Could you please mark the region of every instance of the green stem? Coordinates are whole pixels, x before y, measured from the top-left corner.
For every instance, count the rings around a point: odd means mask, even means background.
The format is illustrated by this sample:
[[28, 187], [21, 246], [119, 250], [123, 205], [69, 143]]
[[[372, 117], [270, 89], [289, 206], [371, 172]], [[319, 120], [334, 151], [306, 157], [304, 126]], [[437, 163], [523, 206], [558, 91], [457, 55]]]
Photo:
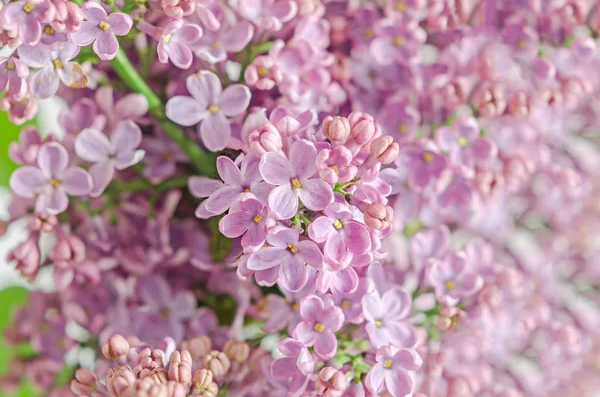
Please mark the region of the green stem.
[[127, 192], [135, 192], [143, 190], [152, 189], [155, 191], [163, 191], [175, 188], [181, 188], [187, 186], [188, 180], [187, 176], [176, 177], [170, 178], [159, 184], [155, 185], [144, 179], [137, 179], [125, 182], [117, 181], [113, 181], [109, 189], [109, 193], [115, 193], [115, 194]]
[[111, 64], [114, 70], [130, 89], [145, 96], [148, 100], [149, 112], [159, 123], [163, 129], [178, 146], [181, 150], [185, 152], [197, 170], [203, 175], [211, 177], [216, 176], [216, 154], [207, 152], [202, 149], [190, 138], [186, 134], [183, 129], [173, 122], [166, 118], [162, 102], [159, 97], [155, 94], [135, 68], [131, 63], [124, 51], [120, 48]]
[[311, 223], [311, 221], [305, 216], [301, 214], [297, 214], [299, 215], [299, 219], [307, 226], [309, 226]]

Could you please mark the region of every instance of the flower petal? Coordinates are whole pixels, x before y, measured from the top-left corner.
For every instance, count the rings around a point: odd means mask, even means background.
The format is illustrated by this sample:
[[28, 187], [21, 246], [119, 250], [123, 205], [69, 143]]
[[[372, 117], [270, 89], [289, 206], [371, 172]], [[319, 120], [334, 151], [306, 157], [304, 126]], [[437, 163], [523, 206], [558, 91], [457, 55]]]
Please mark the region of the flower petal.
[[108, 159], [112, 151], [112, 146], [108, 138], [101, 132], [95, 129], [87, 128], [82, 131], [76, 138], [74, 146], [75, 153], [83, 160], [91, 162], [99, 162]]
[[211, 72], [204, 70], [191, 75], [186, 80], [186, 86], [192, 97], [198, 101], [204, 108], [208, 108], [211, 105], [216, 105], [222, 92], [222, 86], [218, 76]]
[[316, 172], [317, 170], [316, 161], [317, 152], [315, 148], [312, 144], [302, 140], [293, 143], [290, 150], [289, 159], [296, 176], [301, 180], [311, 178]]
[[39, 167], [48, 178], [56, 177], [60, 177], [68, 165], [68, 152], [63, 146], [55, 142], [49, 143], [42, 146], [39, 152], [37, 162]]
[[169, 99], [166, 105], [166, 116], [171, 120], [183, 126], [191, 126], [196, 124], [202, 120], [208, 113], [206, 110], [206, 106], [202, 103], [193, 98], [186, 96], [176, 96]]
[[274, 214], [280, 219], [288, 219], [292, 217], [296, 214], [298, 207], [298, 198], [297, 189], [293, 190], [290, 184], [279, 186], [272, 190], [268, 197], [268, 204]]
[[222, 112], [217, 112], [213, 114], [208, 113], [202, 122], [199, 128], [200, 136], [205, 147], [213, 152], [221, 150], [225, 148], [231, 136], [231, 127], [229, 122]]
[[114, 176], [115, 171], [114, 166], [112, 161], [106, 160], [97, 163], [90, 167], [89, 172], [91, 176], [93, 183], [93, 187], [90, 193], [90, 196], [97, 197], [101, 195], [110, 183]]
[[329, 184], [322, 180], [314, 179], [310, 179], [308, 180], [302, 181], [302, 187], [299, 191], [298, 195], [303, 204], [309, 209], [315, 211], [319, 211], [325, 208], [333, 199], [333, 193]]
[[279, 277], [278, 282], [281, 287], [291, 292], [295, 292], [300, 290], [307, 284], [309, 276], [306, 266], [297, 259], [293, 257], [289, 257], [284, 261], [280, 267]]
[[239, 211], [231, 212], [219, 221], [219, 231], [224, 235], [229, 238], [236, 238], [240, 236], [246, 232], [253, 221], [253, 216], [245, 212]]
[[133, 24], [132, 18], [128, 15], [124, 13], [117, 12], [111, 14], [106, 18], [106, 22], [109, 24], [109, 28], [112, 33], [119, 36], [123, 36], [129, 33]]
[[47, 182], [48, 178], [39, 168], [31, 166], [25, 166], [20, 168], [19, 168], [12, 173], [9, 184], [13, 192], [19, 196], [32, 199]]
[[242, 186], [241, 172], [239, 169], [231, 159], [225, 156], [219, 156], [216, 162], [217, 168], [219, 175], [224, 182], [229, 185], [234, 186]]
[[252, 254], [248, 260], [247, 267], [251, 270], [258, 271], [272, 268], [279, 265], [285, 257], [282, 253], [283, 253], [284, 249], [276, 247], [263, 247], [256, 252]]
[[71, 167], [62, 173], [61, 178], [61, 186], [65, 191], [69, 195], [81, 196], [89, 194], [92, 189], [93, 184], [92, 179], [89, 173], [81, 168], [77, 167]]
[[119, 49], [119, 44], [115, 36], [112, 32], [108, 31], [102, 31], [98, 36], [96, 40], [93, 45], [93, 49], [100, 59], [105, 60], [112, 60], [116, 55]]
[[226, 116], [230, 117], [239, 115], [245, 111], [250, 103], [251, 95], [249, 88], [243, 85], [235, 84], [226, 88], [222, 93], [218, 101], [219, 110]]
[[290, 182], [293, 176], [293, 173], [291, 164], [286, 158], [279, 154], [271, 152], [268, 152], [262, 156], [259, 166], [260, 173], [263, 179], [268, 183], [274, 185], [287, 185], [291, 187]]
[[206, 200], [205, 204], [206, 210], [216, 215], [222, 213], [228, 209], [235, 201], [241, 192], [240, 187], [232, 186], [223, 186], [216, 191]]

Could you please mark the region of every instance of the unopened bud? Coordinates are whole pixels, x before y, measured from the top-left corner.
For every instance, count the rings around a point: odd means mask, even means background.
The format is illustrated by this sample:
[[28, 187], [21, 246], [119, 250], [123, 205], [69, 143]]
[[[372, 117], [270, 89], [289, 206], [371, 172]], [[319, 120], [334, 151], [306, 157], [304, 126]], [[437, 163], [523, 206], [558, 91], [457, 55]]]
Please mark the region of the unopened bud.
[[205, 357], [204, 362], [204, 367], [211, 370], [214, 377], [219, 377], [227, 373], [230, 367], [230, 360], [224, 352], [212, 351]]
[[389, 164], [393, 162], [398, 156], [399, 152], [399, 147], [398, 143], [394, 142], [393, 138], [389, 136], [381, 136], [374, 139], [370, 146], [371, 155], [379, 162], [383, 164]]
[[211, 370], [205, 369], [200, 369], [195, 372], [192, 378], [192, 390], [196, 396], [197, 395], [207, 397], [212, 397], [216, 396], [218, 392], [218, 388], [217, 384], [213, 382], [213, 375]]
[[230, 359], [241, 363], [246, 361], [249, 355], [250, 351], [249, 345], [245, 342], [241, 341], [228, 340], [225, 345], [223, 350]]
[[374, 203], [367, 206], [364, 213], [364, 221], [366, 225], [373, 229], [378, 230], [382, 230], [387, 228], [389, 224], [393, 219], [393, 210], [391, 207], [378, 203]]
[[96, 387], [97, 381], [96, 377], [92, 371], [86, 369], [80, 368], [75, 373], [75, 378], [71, 382], [71, 388], [72, 392], [79, 396], [83, 396], [90, 395]]
[[129, 342], [123, 336], [119, 335], [112, 335], [102, 346], [102, 352], [105, 358], [112, 360], [114, 360], [123, 355], [128, 354], [130, 347]]
[[109, 392], [112, 395], [116, 397], [120, 397], [136, 382], [136, 378], [132, 371], [128, 367], [122, 366], [109, 369], [106, 378], [106, 386]]
[[203, 335], [190, 340], [183, 341], [181, 345], [182, 349], [188, 351], [191, 356], [193, 361], [197, 361], [203, 359], [205, 355], [211, 351], [211, 341], [209, 337]]
[[331, 141], [344, 142], [346, 141], [350, 134], [350, 124], [347, 118], [336, 116], [334, 117], [328, 116], [323, 120], [322, 126], [322, 130], [324, 135]]
[[332, 367], [324, 367], [319, 373], [315, 388], [317, 395], [321, 395], [327, 397], [339, 397], [346, 389], [348, 385], [348, 381], [344, 373]]

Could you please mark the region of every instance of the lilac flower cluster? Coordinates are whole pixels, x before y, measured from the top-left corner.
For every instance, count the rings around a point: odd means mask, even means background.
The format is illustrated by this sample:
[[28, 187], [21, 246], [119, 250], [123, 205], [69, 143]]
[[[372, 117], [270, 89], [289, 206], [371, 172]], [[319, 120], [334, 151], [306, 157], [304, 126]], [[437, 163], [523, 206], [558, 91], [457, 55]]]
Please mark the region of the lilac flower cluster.
[[59, 96], [67, 103], [57, 119], [65, 134], [44, 136], [34, 127], [25, 127], [8, 152], [19, 167], [9, 179], [14, 196], [8, 221], [0, 223], [0, 232], [26, 218], [28, 236], [7, 255], [24, 277], [33, 282], [49, 280], [52, 288], [34, 290], [5, 335], [10, 344], [28, 344], [31, 354], [17, 355], [2, 383], [15, 386], [24, 372], [36, 388], [50, 397], [256, 397], [260, 396], [393, 397], [555, 397], [589, 395], [600, 389], [597, 360], [600, 356], [600, 305], [597, 237], [600, 227], [599, 195], [600, 61], [598, 54], [600, 7], [591, 0], [545, 2], [421, 0], [346, 1], [342, 0], [109, 0], [105, 1], [17, 0], [0, 9], [0, 40], [15, 52], [0, 61], [1, 106], [15, 124], [35, 118], [38, 99]]

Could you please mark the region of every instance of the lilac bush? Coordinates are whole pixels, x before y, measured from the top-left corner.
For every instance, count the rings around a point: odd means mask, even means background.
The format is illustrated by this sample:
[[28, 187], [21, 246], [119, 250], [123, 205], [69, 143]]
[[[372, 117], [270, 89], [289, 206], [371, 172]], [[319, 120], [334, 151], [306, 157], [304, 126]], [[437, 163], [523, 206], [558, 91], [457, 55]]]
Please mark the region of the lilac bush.
[[529, 1], [382, 0], [357, 2], [342, 0], [87, 0], [19, 0], [5, 3], [0, 11], [0, 40], [6, 48], [0, 63], [0, 106], [17, 125], [36, 118], [38, 100], [58, 96], [66, 106], [54, 115], [63, 131], [45, 136], [29, 125], [9, 148], [9, 157], [20, 166], [9, 178], [13, 199], [0, 231], [26, 224], [26, 236], [6, 257], [33, 286], [42, 279], [52, 287], [32, 290], [27, 305], [18, 309], [4, 336], [16, 352], [0, 389], [11, 390], [25, 377], [45, 397], [312, 397], [559, 397], [596, 395], [600, 389], [598, 360], [600, 353], [599, 191], [600, 69], [599, 49], [600, 8], [595, 0]]

